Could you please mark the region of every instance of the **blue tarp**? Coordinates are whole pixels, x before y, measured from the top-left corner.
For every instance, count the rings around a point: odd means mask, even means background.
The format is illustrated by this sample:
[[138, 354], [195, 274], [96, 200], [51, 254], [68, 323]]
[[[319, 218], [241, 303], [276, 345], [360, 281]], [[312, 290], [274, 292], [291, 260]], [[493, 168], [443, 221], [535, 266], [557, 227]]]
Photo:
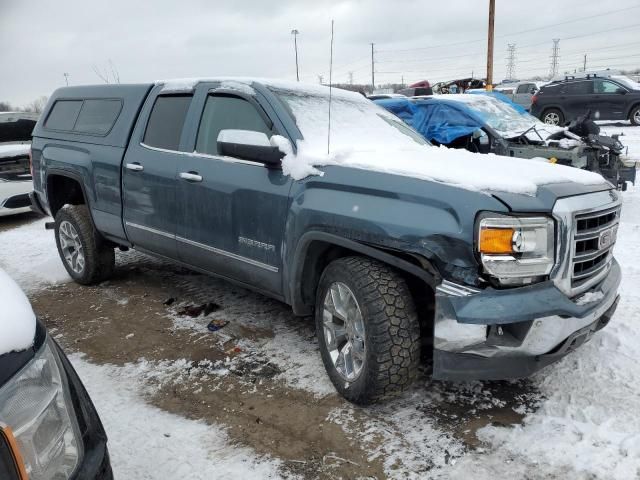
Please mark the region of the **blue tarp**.
[[471, 109], [465, 104], [459, 102], [436, 99], [415, 100], [394, 98], [377, 100], [374, 102], [395, 114], [425, 137], [428, 141], [435, 141], [441, 144], [448, 144], [458, 138], [468, 135], [481, 128], [485, 125], [485, 121], [480, 113]]

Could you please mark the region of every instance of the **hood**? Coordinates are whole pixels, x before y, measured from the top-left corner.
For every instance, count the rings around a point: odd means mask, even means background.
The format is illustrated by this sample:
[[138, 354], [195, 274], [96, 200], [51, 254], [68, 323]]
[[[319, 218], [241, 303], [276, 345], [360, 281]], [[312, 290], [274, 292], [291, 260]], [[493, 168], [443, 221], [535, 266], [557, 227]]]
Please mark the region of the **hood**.
[[587, 188], [609, 189], [610, 185], [600, 175], [571, 167], [548, 163], [533, 159], [524, 159], [486, 154], [475, 154], [468, 151], [443, 147], [419, 146], [409, 149], [387, 149], [383, 147], [368, 151], [340, 151], [321, 157], [307, 153], [301, 141], [296, 155], [289, 151], [283, 160], [283, 172], [298, 180], [312, 174], [323, 174], [316, 167], [324, 165], [338, 165], [448, 184], [455, 187], [492, 194], [497, 193], [504, 193], [536, 197], [541, 187], [556, 184], [567, 184], [567, 188], [577, 191]]
[[34, 341], [36, 326], [36, 317], [28, 300], [20, 288], [4, 270], [0, 269], [0, 304], [2, 307], [2, 312], [0, 315], [0, 355], [15, 351], [22, 351], [32, 346]]

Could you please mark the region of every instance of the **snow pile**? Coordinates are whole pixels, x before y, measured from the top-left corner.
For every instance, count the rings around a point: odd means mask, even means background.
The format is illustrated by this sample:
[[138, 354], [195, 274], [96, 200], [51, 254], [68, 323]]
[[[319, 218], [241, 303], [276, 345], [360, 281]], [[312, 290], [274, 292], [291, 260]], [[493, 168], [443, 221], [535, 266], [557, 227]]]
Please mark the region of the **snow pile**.
[[70, 279], [58, 255], [53, 231], [45, 230], [44, 224], [51, 219], [42, 219], [1, 233], [2, 241], [0, 251], [0, 265], [25, 291], [30, 292], [42, 286], [68, 282]]
[[586, 304], [598, 302], [604, 298], [604, 294], [598, 290], [593, 292], [588, 292], [578, 298], [575, 302], [576, 304], [581, 306]]
[[31, 148], [30, 144], [6, 144], [4, 145], [0, 145], [0, 158], [7, 157], [15, 157], [21, 155], [28, 155]]
[[[279, 461], [257, 457], [251, 449], [230, 444], [226, 432], [220, 427], [186, 419], [163, 411], [147, 404], [138, 392], [143, 388], [136, 365], [117, 367], [109, 365], [99, 366], [87, 362], [78, 355], [71, 355], [72, 363], [83, 381], [98, 411], [110, 439], [109, 446], [112, 467], [116, 478], [130, 478], [152, 480], [175, 480], [187, 478], [197, 480], [240, 478], [281, 478], [278, 473]], [[134, 445], [135, 454], [131, 454]]]
[[317, 166], [337, 165], [381, 172], [450, 184], [474, 191], [496, 191], [535, 195], [539, 186], [552, 183], [575, 182], [587, 185], [597, 185], [605, 183], [602, 177], [593, 173], [565, 166], [548, 164], [535, 160], [517, 159], [492, 155], [479, 155], [463, 150], [429, 147], [421, 137], [390, 113], [357, 94], [342, 92], [332, 101], [331, 147], [328, 155], [327, 150], [328, 120], [328, 96], [310, 93], [303, 89], [291, 90], [275, 90], [293, 111], [298, 126], [305, 139], [298, 142], [296, 156], [284, 149], [283, 170], [297, 181], [311, 174], [318, 174]]
[[0, 355], [15, 351], [20, 351], [29, 348], [33, 343], [35, 334], [36, 320], [32, 307], [22, 291], [4, 270], [0, 269], [0, 305], [2, 305], [2, 314], [0, 314]]

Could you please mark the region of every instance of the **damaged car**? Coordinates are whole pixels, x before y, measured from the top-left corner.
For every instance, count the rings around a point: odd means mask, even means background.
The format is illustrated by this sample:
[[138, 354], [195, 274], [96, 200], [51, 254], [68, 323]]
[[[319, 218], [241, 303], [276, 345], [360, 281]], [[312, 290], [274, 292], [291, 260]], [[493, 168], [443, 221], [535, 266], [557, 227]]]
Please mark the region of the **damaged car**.
[[626, 189], [626, 181], [635, 182], [635, 162], [629, 160], [625, 153], [625, 148], [617, 135], [611, 137], [600, 135], [599, 127], [591, 120], [588, 114], [578, 118], [566, 127], [559, 127], [546, 124], [529, 114], [521, 106], [514, 104], [499, 93], [487, 94], [470, 94], [448, 95], [402, 99], [378, 100], [377, 103], [398, 116], [420, 133], [433, 144], [464, 149], [478, 153], [493, 153], [499, 155], [530, 159], [543, 157], [551, 162], [596, 172], [601, 174], [619, 188]]

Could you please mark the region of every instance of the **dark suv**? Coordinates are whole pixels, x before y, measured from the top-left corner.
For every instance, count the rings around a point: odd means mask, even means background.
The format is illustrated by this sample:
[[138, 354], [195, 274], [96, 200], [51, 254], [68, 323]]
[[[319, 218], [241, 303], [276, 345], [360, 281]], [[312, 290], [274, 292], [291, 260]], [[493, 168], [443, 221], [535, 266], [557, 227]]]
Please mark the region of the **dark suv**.
[[630, 120], [633, 125], [640, 125], [640, 90], [638, 85], [624, 77], [601, 77], [589, 76], [582, 78], [569, 78], [543, 86], [537, 94], [532, 99], [531, 113], [547, 124], [561, 125], [591, 111], [595, 120]]

